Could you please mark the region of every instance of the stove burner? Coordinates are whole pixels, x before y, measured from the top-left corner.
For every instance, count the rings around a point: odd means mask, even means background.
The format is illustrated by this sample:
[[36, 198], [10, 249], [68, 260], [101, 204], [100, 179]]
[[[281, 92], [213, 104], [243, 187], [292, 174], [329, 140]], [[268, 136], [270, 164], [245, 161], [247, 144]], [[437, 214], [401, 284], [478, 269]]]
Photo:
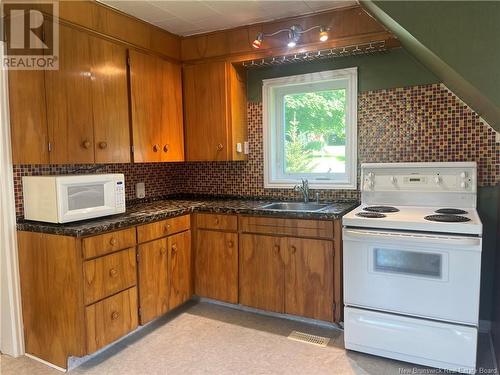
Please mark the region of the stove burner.
[[462, 209], [448, 208], [443, 208], [436, 210], [435, 213], [442, 214], [456, 214], [458, 215], [463, 214], [467, 214], [467, 211], [461, 210]]
[[467, 217], [455, 215], [428, 215], [430, 216], [426, 216], [423, 218], [430, 221], [443, 222], [466, 222], [471, 220]]
[[397, 212], [400, 210], [396, 208], [389, 206], [369, 206], [362, 209], [365, 211], [381, 213], [390, 213]]
[[387, 216], [381, 213], [369, 212], [360, 212], [355, 215], [357, 216], [367, 218], [383, 218]]

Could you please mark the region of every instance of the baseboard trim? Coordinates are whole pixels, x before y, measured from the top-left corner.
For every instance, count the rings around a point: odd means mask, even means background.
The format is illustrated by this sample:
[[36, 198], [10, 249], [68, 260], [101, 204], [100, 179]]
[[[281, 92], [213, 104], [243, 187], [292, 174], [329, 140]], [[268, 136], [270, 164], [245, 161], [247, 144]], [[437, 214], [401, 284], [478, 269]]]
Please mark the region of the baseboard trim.
[[67, 371], [67, 369], [62, 368], [49, 362], [35, 356], [28, 353], [25, 353], [25, 356], [36, 361], [41, 363], [45, 365], [55, 369], [61, 372], [66, 373]]
[[304, 323], [311, 324], [327, 328], [332, 328], [344, 331], [341, 325], [335, 323], [331, 323], [308, 318], [300, 317], [300, 316], [271, 312], [238, 304], [234, 304], [220, 301], [204, 297], [195, 296], [191, 299], [197, 302], [204, 302], [212, 304], [226, 307], [241, 311], [255, 313], [261, 315], [278, 318], [296, 321]]

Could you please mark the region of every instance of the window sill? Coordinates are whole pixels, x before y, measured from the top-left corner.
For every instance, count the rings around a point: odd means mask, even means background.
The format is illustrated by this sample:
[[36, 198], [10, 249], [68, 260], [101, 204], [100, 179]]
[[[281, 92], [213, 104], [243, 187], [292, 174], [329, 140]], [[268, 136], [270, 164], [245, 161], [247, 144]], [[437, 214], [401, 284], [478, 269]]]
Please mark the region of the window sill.
[[[310, 189], [333, 190], [357, 190], [357, 183], [343, 183], [337, 182], [337, 183], [329, 181], [327, 182], [321, 182], [313, 181], [309, 180], [309, 185]], [[300, 185], [301, 181], [282, 181], [264, 182], [264, 189], [293, 189], [295, 185]]]

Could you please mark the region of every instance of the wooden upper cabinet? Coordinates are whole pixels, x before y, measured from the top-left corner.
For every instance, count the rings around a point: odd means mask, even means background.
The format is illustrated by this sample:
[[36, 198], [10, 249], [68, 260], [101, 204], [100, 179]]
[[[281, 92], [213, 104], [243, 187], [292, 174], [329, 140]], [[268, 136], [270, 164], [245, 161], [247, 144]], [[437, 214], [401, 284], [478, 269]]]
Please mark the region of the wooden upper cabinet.
[[46, 112], [44, 71], [38, 70], [12, 70], [8, 72], [9, 90], [9, 97], [12, 151], [13, 164], [49, 164], [49, 146]]
[[50, 158], [50, 163], [94, 163], [94, 155], [91, 81], [90, 77], [91, 67], [89, 36], [85, 33], [60, 24], [59, 35], [59, 70], [45, 70], [46, 88], [47, 116], [49, 135], [52, 146]]
[[128, 163], [131, 159], [131, 150], [127, 85], [127, 52], [125, 47], [96, 37], [89, 37], [90, 41], [91, 71], [91, 87], [95, 149], [95, 163]]
[[245, 72], [238, 69], [228, 62], [210, 62], [201, 64], [185, 65], [184, 70], [184, 108], [186, 143], [186, 160], [191, 161], [244, 160], [246, 157], [243, 152], [237, 152], [237, 144], [240, 143], [242, 150], [247, 139], [246, 90]]
[[181, 70], [180, 65], [146, 54], [131, 50], [129, 52], [130, 90], [134, 155], [134, 162], [184, 161], [184, 159]]

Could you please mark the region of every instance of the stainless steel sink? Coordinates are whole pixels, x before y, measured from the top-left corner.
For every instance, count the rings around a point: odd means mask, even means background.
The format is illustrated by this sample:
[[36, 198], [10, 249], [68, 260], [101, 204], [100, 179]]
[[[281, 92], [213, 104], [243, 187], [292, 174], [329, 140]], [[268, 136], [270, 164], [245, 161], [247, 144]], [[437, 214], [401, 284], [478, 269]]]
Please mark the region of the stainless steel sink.
[[329, 204], [320, 204], [312, 202], [308, 203], [296, 202], [280, 202], [276, 203], [272, 203], [260, 207], [260, 209], [274, 210], [283, 211], [309, 211], [313, 212], [321, 210], [329, 206]]

